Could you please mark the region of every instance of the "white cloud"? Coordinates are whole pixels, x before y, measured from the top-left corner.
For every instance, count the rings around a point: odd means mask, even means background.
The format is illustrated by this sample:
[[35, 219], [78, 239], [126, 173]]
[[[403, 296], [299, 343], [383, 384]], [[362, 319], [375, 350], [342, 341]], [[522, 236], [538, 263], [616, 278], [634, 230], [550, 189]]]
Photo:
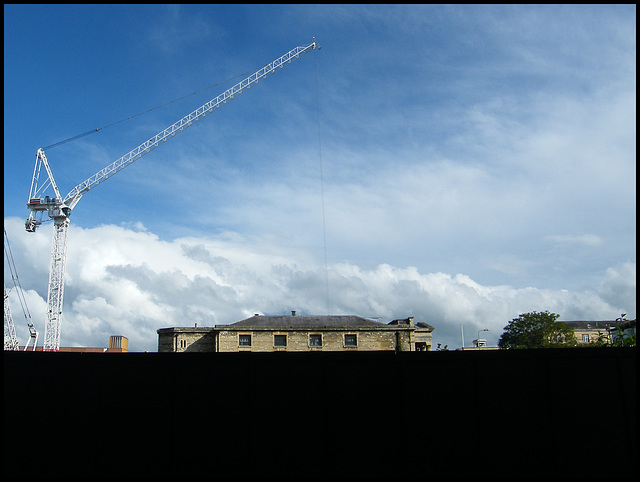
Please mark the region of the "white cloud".
[[[610, 318], [635, 309], [636, 104], [634, 7], [627, 6], [297, 6], [282, 7], [176, 6], [149, 8], [150, 22], [122, 39], [114, 59], [72, 86], [58, 65], [70, 56], [51, 51], [46, 57], [54, 91], [74, 91], [60, 101], [30, 85], [17, 60], [37, 57], [39, 42], [12, 35], [8, 116], [18, 121], [5, 137], [5, 220], [21, 215], [30, 174], [25, 151], [44, 137], [55, 141], [99, 115], [117, 117], [139, 103], [136, 112], [190, 89], [239, 73], [290, 48], [292, 30], [279, 28], [295, 19], [298, 33], [317, 29], [322, 47], [138, 162], [85, 197], [72, 216], [63, 335], [71, 343], [84, 343], [89, 332], [101, 343], [112, 330], [132, 337], [132, 347], [150, 343], [158, 324], [229, 323], [254, 312], [345, 311], [371, 316], [420, 316], [437, 327], [436, 335], [456, 339], [461, 322], [469, 332], [491, 325], [492, 336], [521, 311], [553, 309], [564, 318]], [[143, 125], [124, 125], [55, 149], [49, 157], [59, 185], [68, 189], [191, 110], [175, 104], [144, 117]], [[51, 225], [30, 236], [15, 222], [23, 276], [41, 297], [46, 298]], [[103, 81], [104, 103], [85, 103], [87, 79]], [[256, 31], [257, 44], [234, 29], [246, 21], [265, 27]], [[100, 45], [111, 45], [112, 29], [96, 32]], [[70, 31], [74, 47], [88, 45], [80, 31]], [[123, 64], [136, 76], [105, 77], [103, 72], [120, 72]], [[23, 107], [44, 102], [52, 108], [36, 110]], [[219, 12], [234, 14], [229, 24]], [[148, 7], [123, 6], [117, 12]], [[15, 26], [33, 20], [25, 14]]]
[[598, 289], [601, 298], [613, 306], [619, 307], [620, 313], [627, 313], [629, 319], [635, 318], [636, 308], [636, 263], [627, 262], [619, 266], [608, 268], [604, 277]]
[[[292, 310], [313, 314], [338, 313], [390, 319], [411, 316], [435, 326], [434, 341], [453, 348], [460, 346], [463, 325], [467, 346], [481, 329], [489, 328], [486, 338], [494, 345], [507, 322], [524, 312], [548, 310], [560, 314], [562, 319], [614, 319], [623, 312], [635, 318], [635, 262], [610, 268], [600, 284], [587, 291], [549, 290], [533, 288], [516, 289], [508, 286], [484, 286], [465, 274], [423, 273], [415, 267], [400, 268], [385, 263], [367, 269], [352, 263], [330, 264], [327, 269], [302, 250], [289, 251], [271, 243], [268, 238], [250, 239], [231, 233], [219, 236], [180, 238], [167, 243], [153, 234], [110, 225], [89, 229], [71, 227], [61, 342], [63, 346], [105, 346], [109, 336], [115, 334], [128, 336], [131, 351], [155, 351], [157, 347], [157, 328], [172, 326], [208, 326], [231, 323], [256, 313], [288, 313]], [[49, 233], [44, 228], [34, 234], [24, 233], [22, 220], [8, 217], [5, 221], [22, 284], [37, 330], [43, 335], [48, 257], [38, 256], [37, 262], [28, 258], [32, 245], [48, 246]], [[26, 338], [26, 328], [15, 316], [21, 342]], [[10, 283], [5, 270], [5, 284]]]
[[176, 54], [189, 47], [209, 37], [213, 32], [212, 25], [201, 18], [200, 16], [187, 13], [181, 5], [165, 5], [161, 13], [153, 16], [155, 21], [149, 23], [145, 27], [147, 39], [150, 44], [155, 46], [163, 53]]
[[601, 237], [596, 235], [588, 234], [584, 234], [580, 235], [550, 235], [545, 237], [545, 239], [562, 244], [576, 244], [588, 246], [592, 247], [596, 247], [602, 245], [603, 241]]

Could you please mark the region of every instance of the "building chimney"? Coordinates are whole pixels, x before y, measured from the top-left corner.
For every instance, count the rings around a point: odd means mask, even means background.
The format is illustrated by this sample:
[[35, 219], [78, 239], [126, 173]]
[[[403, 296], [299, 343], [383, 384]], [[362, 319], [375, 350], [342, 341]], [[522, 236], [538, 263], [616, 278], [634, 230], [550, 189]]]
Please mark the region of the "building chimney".
[[112, 335], [109, 339], [109, 347], [104, 351], [111, 352], [128, 352], [128, 340], [125, 336], [117, 335]]
[[296, 311], [293, 311], [292, 309], [291, 314], [292, 316], [296, 316]]

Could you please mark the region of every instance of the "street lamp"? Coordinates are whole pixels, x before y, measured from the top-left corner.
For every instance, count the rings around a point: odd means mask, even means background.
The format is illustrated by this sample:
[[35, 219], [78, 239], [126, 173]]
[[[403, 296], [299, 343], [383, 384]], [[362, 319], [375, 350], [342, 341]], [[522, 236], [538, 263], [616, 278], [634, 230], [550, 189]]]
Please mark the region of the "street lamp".
[[491, 331], [488, 329], [483, 329], [478, 331], [478, 335], [476, 340], [477, 348], [480, 349], [480, 333], [482, 332], [486, 332]]

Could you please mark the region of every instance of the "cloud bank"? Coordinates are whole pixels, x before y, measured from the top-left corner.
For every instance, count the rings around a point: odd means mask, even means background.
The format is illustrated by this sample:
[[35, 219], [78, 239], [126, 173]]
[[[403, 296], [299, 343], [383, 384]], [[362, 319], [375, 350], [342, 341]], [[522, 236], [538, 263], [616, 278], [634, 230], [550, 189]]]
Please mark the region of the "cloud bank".
[[[233, 233], [204, 237], [185, 237], [166, 242], [140, 225], [131, 227], [108, 225], [87, 229], [72, 226], [69, 238], [67, 271], [61, 339], [61, 346], [105, 346], [110, 335], [119, 334], [129, 338], [131, 351], [157, 351], [157, 328], [176, 326], [209, 326], [232, 323], [254, 314], [288, 314], [292, 309], [302, 314], [353, 314], [388, 321], [395, 318], [411, 316], [435, 326], [434, 343], [456, 348], [462, 345], [462, 332], [468, 347], [481, 329], [490, 329], [484, 336], [494, 345], [508, 322], [523, 312], [547, 310], [560, 314], [560, 320], [595, 320], [614, 319], [622, 313], [635, 318], [636, 263], [627, 263], [610, 267], [597, 285], [580, 291], [484, 286], [462, 273], [422, 273], [415, 267], [384, 264], [367, 268], [351, 263], [322, 264], [303, 250], [283, 249], [266, 238], [249, 238]], [[6, 218], [5, 223], [18, 273], [36, 329], [43, 335], [46, 306], [47, 273], [51, 234], [45, 225], [36, 234], [25, 233], [22, 219]], [[29, 336], [13, 288], [9, 297], [18, 336], [23, 344]], [[5, 286], [13, 287], [5, 260]]]

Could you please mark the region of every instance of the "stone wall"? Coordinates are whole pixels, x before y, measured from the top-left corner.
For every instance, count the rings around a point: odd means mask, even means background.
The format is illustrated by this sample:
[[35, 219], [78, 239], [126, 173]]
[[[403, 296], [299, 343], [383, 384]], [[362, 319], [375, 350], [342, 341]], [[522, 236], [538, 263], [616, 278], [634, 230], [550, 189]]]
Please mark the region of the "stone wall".
[[[267, 331], [218, 331], [218, 352], [236, 352], [240, 351], [261, 352], [286, 351], [293, 352], [324, 351], [395, 351], [397, 340], [396, 331], [384, 330], [359, 331], [355, 330], [347, 331], [342, 330], [330, 331], [299, 331], [295, 330], [279, 331]], [[322, 347], [309, 346], [309, 334], [317, 334], [322, 335]], [[285, 335], [287, 339], [287, 347], [274, 347], [274, 335]], [[239, 347], [239, 335], [251, 335], [251, 347]], [[357, 347], [345, 346], [345, 334], [356, 334]], [[405, 351], [410, 351], [408, 336], [403, 336], [402, 341]]]
[[[158, 352], [237, 352], [241, 351], [260, 352], [286, 351], [291, 352], [326, 351], [330, 352], [341, 351], [415, 351], [415, 343], [419, 339], [427, 343], [430, 350], [431, 340], [431, 333], [421, 333], [417, 336], [411, 327], [384, 327], [378, 328], [349, 328], [331, 329], [323, 328], [302, 330], [298, 329], [250, 329], [243, 331], [218, 327], [197, 327], [189, 328], [183, 327], [163, 328], [158, 330]], [[322, 347], [316, 347], [309, 345], [309, 334], [322, 335]], [[274, 345], [274, 335], [286, 335], [286, 347], [278, 347]], [[239, 335], [251, 335], [251, 346], [242, 347], [239, 343]], [[345, 342], [345, 335], [356, 335], [356, 346], [348, 346]]]
[[216, 351], [216, 339], [214, 329], [209, 327], [201, 328], [168, 328], [158, 330], [158, 352], [212, 352]]

